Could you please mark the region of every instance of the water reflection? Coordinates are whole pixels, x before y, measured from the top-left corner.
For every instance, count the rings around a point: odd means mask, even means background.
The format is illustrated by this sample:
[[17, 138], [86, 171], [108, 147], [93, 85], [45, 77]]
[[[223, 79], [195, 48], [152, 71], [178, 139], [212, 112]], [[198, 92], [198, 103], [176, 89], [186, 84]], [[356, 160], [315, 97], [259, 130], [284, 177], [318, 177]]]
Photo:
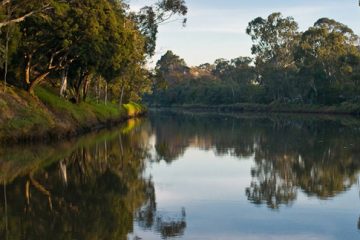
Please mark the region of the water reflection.
[[[156, 234], [157, 238], [191, 238], [191, 216], [195, 213], [180, 203], [176, 206], [176, 210], [168, 211], [160, 206], [157, 196], [157, 187], [153, 176], [147, 174], [147, 169], [165, 162], [167, 166], [176, 166], [176, 162], [181, 162], [189, 149], [197, 152], [212, 151], [219, 158], [232, 156], [239, 165], [247, 159], [252, 159], [252, 165], [246, 173], [248, 177], [241, 193], [248, 205], [258, 205], [281, 211], [281, 205], [292, 205], [304, 194], [309, 197], [326, 200], [335, 198], [350, 189], [357, 181], [360, 168], [360, 123], [358, 119], [349, 118], [285, 116], [262, 116], [203, 114], [182, 114], [167, 112], [155, 112], [147, 119], [130, 121], [119, 129], [107, 130], [85, 136], [75, 140], [58, 143], [0, 148], [0, 178], [1, 186], [0, 223], [0, 238], [11, 239], [146, 239], [146, 233], [151, 232]], [[216, 219], [208, 220], [221, 225], [223, 211], [219, 210]], [[206, 176], [214, 180], [211, 191], [217, 192], [217, 176]], [[195, 176], [189, 167], [189, 176], [192, 181], [202, 181]], [[217, 208], [210, 208], [206, 212], [217, 212]], [[178, 194], [184, 194], [184, 198], [188, 197], [182, 188]], [[353, 229], [360, 225], [355, 218]], [[223, 184], [233, 185], [227, 181], [220, 181]], [[241, 224], [246, 225], [249, 219], [245, 219]], [[234, 187], [231, 191], [240, 191]], [[242, 237], [236, 234], [236, 239]], [[225, 160], [222, 165], [228, 164]], [[251, 212], [248, 216], [257, 213]]]
[[166, 113], [162, 112], [160, 116], [153, 116], [152, 121], [156, 138], [155, 146], [157, 151], [156, 161], [163, 160], [170, 162], [180, 158], [188, 147], [197, 147], [205, 150], [212, 149], [219, 155], [231, 155], [241, 158], [253, 156], [256, 164], [251, 171], [252, 180], [245, 192], [250, 202], [257, 204], [265, 203], [271, 208], [278, 208], [280, 204], [289, 204], [296, 199], [298, 188], [310, 196], [316, 196], [324, 200], [350, 188], [357, 180], [357, 174], [360, 168], [360, 122], [353, 118], [314, 117], [284, 116], [285, 115], [267, 117], [261, 116], [242, 116], [185, 114], [180, 117], [175, 113]]
[[[152, 181], [142, 175], [149, 149], [146, 133], [138, 126], [138, 122], [130, 121], [128, 125], [121, 129], [108, 131], [86, 136], [78, 140], [54, 145], [32, 146], [24, 146], [20, 148], [8, 148], [2, 149], [1, 162], [1, 177], [4, 189], [2, 195], [3, 202], [0, 206], [1, 217], [0, 230], [1, 236], [11, 239], [127, 239], [127, 235], [132, 232], [136, 213], [142, 206], [147, 209], [146, 226], [152, 227], [164, 237], [182, 234], [186, 225], [184, 218], [168, 222], [159, 218], [155, 207], [146, 207], [150, 203], [155, 206], [155, 195]], [[130, 132], [129, 125], [133, 128]]]

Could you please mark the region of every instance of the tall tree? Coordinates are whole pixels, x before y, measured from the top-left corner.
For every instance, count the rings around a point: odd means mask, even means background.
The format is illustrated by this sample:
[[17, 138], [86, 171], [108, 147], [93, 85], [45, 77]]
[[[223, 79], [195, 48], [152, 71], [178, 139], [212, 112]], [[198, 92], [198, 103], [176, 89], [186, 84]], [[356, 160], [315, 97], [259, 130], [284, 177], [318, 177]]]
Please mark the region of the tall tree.
[[[301, 40], [296, 54], [297, 58], [297, 63], [300, 69], [300, 77], [304, 89], [302, 94], [307, 94], [312, 101], [319, 101], [324, 102], [337, 100], [329, 98], [339, 98], [342, 93], [335, 93], [334, 90], [342, 91], [343, 87], [354, 85], [352, 74], [356, 68], [360, 54], [356, 44], [358, 38], [350, 28], [343, 24], [331, 19], [323, 18], [318, 20], [315, 24], [302, 34]], [[336, 96], [330, 97], [332, 91]]]
[[172, 51], [168, 50], [158, 61], [155, 68], [165, 79], [168, 84], [172, 84], [178, 81], [179, 81], [183, 80], [185, 75], [186, 76], [189, 72], [189, 68], [184, 60], [177, 55], [172, 52]]
[[250, 22], [246, 30], [247, 34], [251, 36], [251, 38], [254, 43], [251, 50], [256, 57], [255, 62], [258, 72], [258, 81], [261, 85], [265, 86], [270, 96], [271, 100], [278, 100], [288, 92], [289, 86], [289, 75], [294, 70], [295, 64], [293, 53], [293, 49], [297, 44], [299, 36], [298, 29], [298, 25], [292, 17], [282, 17], [281, 13], [273, 13], [266, 19], [259, 17]]

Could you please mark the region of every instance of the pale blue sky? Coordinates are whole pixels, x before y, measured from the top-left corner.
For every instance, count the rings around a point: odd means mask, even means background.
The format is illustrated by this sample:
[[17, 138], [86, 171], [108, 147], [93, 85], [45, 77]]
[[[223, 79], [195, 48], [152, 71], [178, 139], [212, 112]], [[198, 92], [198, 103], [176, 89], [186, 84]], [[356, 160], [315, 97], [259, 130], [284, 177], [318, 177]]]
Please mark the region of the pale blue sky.
[[[189, 9], [187, 26], [183, 28], [180, 22], [175, 22], [160, 26], [158, 38], [156, 54], [151, 65], [162, 55], [168, 50], [172, 50], [178, 55], [185, 59], [188, 65], [197, 65], [207, 62], [213, 63], [216, 58], [224, 58], [228, 59], [240, 56], [250, 56], [251, 38], [244, 32], [249, 21], [259, 16], [266, 17], [273, 12], [280, 12], [285, 16], [293, 16], [299, 24], [301, 30], [305, 30], [321, 17], [327, 17], [332, 18], [347, 25], [353, 29], [355, 33], [360, 34], [360, 9], [358, 0], [246, 0], [186, 0]], [[133, 7], [149, 4], [150, 0], [130, 0]]]

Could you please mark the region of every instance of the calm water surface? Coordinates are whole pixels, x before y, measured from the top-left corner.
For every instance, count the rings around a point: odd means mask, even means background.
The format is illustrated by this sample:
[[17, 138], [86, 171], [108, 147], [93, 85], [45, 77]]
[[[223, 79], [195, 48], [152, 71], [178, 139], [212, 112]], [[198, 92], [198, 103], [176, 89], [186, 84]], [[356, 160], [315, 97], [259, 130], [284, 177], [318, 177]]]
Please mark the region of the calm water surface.
[[124, 126], [91, 134], [74, 140], [53, 144], [31, 145], [0, 148], [0, 239], [145, 239], [252, 239], [360, 239], [360, 203], [358, 182], [360, 166], [360, 119], [347, 118], [282, 115], [273, 116], [200, 114], [161, 112], [153, 112], [148, 119], [131, 120]]

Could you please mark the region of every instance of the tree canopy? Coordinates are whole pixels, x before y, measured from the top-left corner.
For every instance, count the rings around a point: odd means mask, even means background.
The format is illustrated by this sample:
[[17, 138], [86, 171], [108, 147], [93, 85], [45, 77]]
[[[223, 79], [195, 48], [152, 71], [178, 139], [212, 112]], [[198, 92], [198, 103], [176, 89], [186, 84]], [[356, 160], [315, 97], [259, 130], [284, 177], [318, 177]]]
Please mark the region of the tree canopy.
[[[168, 105], [175, 104], [212, 104], [261, 103], [268, 104], [273, 102], [303, 104], [337, 104], [345, 102], [358, 103], [360, 96], [360, 69], [360, 51], [359, 38], [347, 25], [328, 18], [322, 18], [318, 20], [304, 32], [299, 31], [297, 22], [291, 17], [285, 17], [280, 13], [272, 13], [266, 18], [259, 17], [249, 22], [246, 32], [251, 38], [253, 44], [251, 50], [254, 58], [240, 56], [230, 60], [219, 58], [212, 64], [206, 63], [196, 67], [188, 67], [191, 71], [183, 73], [176, 68], [169, 69], [167, 61], [171, 56], [172, 62], [181, 58], [168, 51], [157, 64], [157, 75], [165, 78], [168, 88], [155, 89], [154, 94], [145, 98], [152, 104]], [[186, 66], [183, 59], [181, 65]]]
[[33, 94], [35, 86], [46, 80], [59, 87], [61, 95], [78, 102], [84, 100], [89, 94], [98, 98], [103, 91], [111, 101], [127, 101], [140, 99], [144, 92], [149, 92], [151, 88], [150, 73], [146, 67], [146, 60], [155, 50], [158, 25], [176, 15], [185, 16], [187, 12], [185, 1], [173, 0], [160, 0], [151, 6], [146, 6], [138, 12], [132, 12], [128, 4], [119, 0], [87, 0], [79, 1], [67, 0], [63, 1], [53, 0], [44, 0], [40, 1], [30, 0], [3, 0], [0, 6], [0, 27], [6, 30], [1, 33], [1, 49], [7, 53], [2, 56], [2, 62], [8, 62], [9, 68], [1, 66], [0, 71], [10, 73], [5, 75], [9, 83], [25, 89]]

